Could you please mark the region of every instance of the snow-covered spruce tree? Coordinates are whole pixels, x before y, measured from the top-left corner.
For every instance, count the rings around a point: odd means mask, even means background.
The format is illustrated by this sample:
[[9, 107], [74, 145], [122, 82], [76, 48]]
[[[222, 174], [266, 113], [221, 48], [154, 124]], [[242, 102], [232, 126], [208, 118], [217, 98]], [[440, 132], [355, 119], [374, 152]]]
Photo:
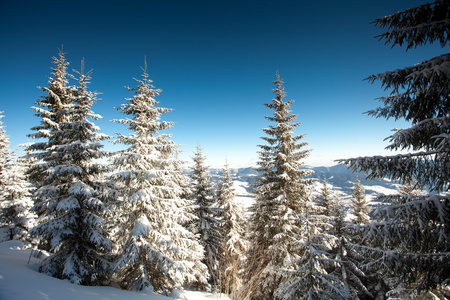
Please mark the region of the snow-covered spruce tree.
[[283, 299], [355, 299], [357, 295], [353, 279], [346, 276], [355, 274], [351, 271], [359, 270], [352, 262], [347, 261], [348, 257], [339, 254], [347, 253], [347, 245], [342, 233], [345, 223], [345, 211], [343, 205], [334, 194], [325, 177], [319, 197], [315, 199], [308, 197], [304, 204], [304, 211], [299, 220], [303, 230], [303, 235], [299, 237], [295, 243], [299, 253], [300, 258], [293, 262], [297, 269], [286, 269], [286, 275], [288, 279], [277, 291], [279, 297]]
[[[348, 223], [346, 219], [347, 215], [347, 209], [341, 199], [334, 194], [325, 177], [322, 182], [323, 184], [320, 195], [316, 201], [321, 211], [323, 222], [317, 226], [322, 226], [326, 234], [324, 237], [329, 246], [328, 248], [324, 248], [323, 257], [329, 258], [323, 262], [319, 260], [319, 264], [323, 266], [325, 272], [316, 274], [325, 277], [330, 276], [331, 282], [337, 284], [338, 290], [329, 289], [330, 294], [323, 294], [319, 293], [318, 296], [327, 298], [367, 299], [372, 299], [373, 296], [366, 286], [369, 284], [369, 279], [360, 267], [360, 261], [362, 258], [352, 245], [353, 240], [352, 231], [347, 231], [345, 228]], [[312, 290], [312, 294], [317, 293]], [[327, 282], [325, 278], [323, 282]]]
[[246, 249], [245, 237], [245, 225], [244, 214], [241, 206], [235, 202], [235, 192], [231, 175], [228, 164], [224, 165], [221, 181], [219, 181], [217, 193], [217, 202], [222, 211], [220, 216], [221, 224], [222, 246], [222, 252], [221, 259], [219, 263], [221, 288], [224, 293], [229, 294], [231, 298], [235, 297], [237, 292], [241, 285], [241, 271], [244, 253]]
[[[2, 122], [1, 119], [4, 117], [3, 112], [0, 112], [0, 173], [1, 172], [6, 164], [9, 157], [10, 152], [9, 147], [10, 146], [9, 137], [6, 133], [5, 127]], [[0, 178], [0, 185], [3, 185], [2, 178]]]
[[[9, 239], [15, 239], [23, 241], [25, 244], [29, 244], [27, 235], [29, 230], [35, 225], [36, 217], [34, 213], [30, 212], [30, 208], [34, 205], [31, 199], [30, 186], [25, 175], [25, 169], [23, 160], [17, 158], [16, 153], [9, 151], [9, 138], [6, 132], [5, 127], [1, 121], [0, 122], [0, 211], [0, 228], [8, 228], [9, 234]], [[0, 119], [4, 117], [0, 111]]]
[[[386, 177], [406, 183], [410, 181], [416, 181], [419, 187], [427, 187], [433, 194], [416, 197], [409, 196], [398, 204], [388, 205], [378, 208], [372, 216], [376, 221], [361, 228], [364, 235], [362, 249], [370, 257], [367, 266], [380, 271], [386, 276], [392, 274], [400, 277], [403, 285], [419, 290], [435, 288], [447, 283], [450, 276], [450, 199], [449, 193], [450, 159], [450, 52], [408, 67], [370, 76], [366, 79], [371, 83], [380, 80], [383, 88], [391, 91], [389, 95], [380, 98], [384, 105], [367, 113], [372, 116], [407, 120], [413, 124], [410, 128], [398, 130], [389, 138], [390, 144], [387, 148], [393, 150], [404, 149], [411, 153], [388, 156], [364, 157], [340, 160], [352, 169], [368, 172], [370, 178]], [[401, 11], [376, 20], [376, 24], [389, 29], [379, 37], [394, 45], [406, 44], [407, 50], [429, 43], [439, 42], [442, 48], [449, 44], [450, 1], [442, 0]]]
[[17, 157], [15, 153], [11, 153], [9, 158], [6, 164], [0, 173], [0, 176], [2, 184], [0, 187], [0, 227], [7, 226], [9, 229], [10, 239], [20, 240], [25, 243], [25, 246], [31, 246], [31, 241], [28, 236], [28, 231], [36, 225], [36, 215], [30, 210], [33, 206], [33, 202], [31, 198], [31, 187], [25, 175], [25, 164], [23, 159]]
[[354, 224], [367, 224], [369, 221], [369, 215], [370, 209], [368, 201], [366, 200], [365, 191], [358, 177], [357, 177], [354, 184], [350, 205], [353, 210], [353, 214], [355, 217], [353, 221]]
[[303, 227], [298, 220], [305, 213], [304, 207], [308, 197], [308, 189], [313, 180], [304, 178], [311, 174], [310, 170], [300, 169], [304, 159], [309, 155], [310, 150], [301, 150], [308, 143], [299, 141], [306, 135], [293, 136], [293, 130], [301, 124], [294, 122], [298, 115], [291, 114], [290, 107], [294, 100], [284, 102], [285, 93], [282, 80], [277, 72], [274, 92], [275, 98], [264, 106], [274, 110], [274, 115], [266, 118], [275, 124], [262, 130], [269, 136], [261, 137], [268, 144], [260, 145], [257, 182], [253, 186], [255, 190], [255, 203], [251, 208], [250, 228], [249, 236], [250, 242], [246, 266], [246, 288], [251, 299], [276, 299], [275, 292], [286, 278], [283, 269], [288, 267], [296, 269], [291, 263], [300, 257], [295, 245], [297, 239], [303, 235]]
[[327, 269], [328, 273], [338, 278], [349, 294], [350, 299], [370, 299], [374, 298], [372, 294], [365, 285], [369, 284], [367, 276], [360, 266], [360, 262], [363, 258], [355, 249], [352, 245], [354, 238], [352, 235], [353, 231], [346, 230], [346, 226], [350, 223], [346, 220], [347, 214], [347, 209], [342, 200], [333, 194], [332, 189], [325, 185], [326, 179], [322, 191], [322, 197], [328, 196], [332, 200], [329, 212], [331, 219], [332, 228], [327, 232], [335, 237], [330, 253], [333, 263], [329, 265]]
[[324, 215], [325, 209], [317, 205], [311, 197], [307, 197], [303, 202], [303, 212], [298, 220], [301, 225], [302, 230], [302, 234], [297, 236], [296, 241], [292, 244], [298, 254], [298, 258], [290, 263], [297, 268], [286, 268], [285, 271], [287, 280], [281, 284], [277, 292], [277, 296], [281, 299], [343, 299], [354, 299], [354, 294], [344, 280], [329, 271], [339, 265], [343, 262], [333, 256], [331, 251], [337, 240], [337, 237], [326, 232], [331, 230], [330, 222], [330, 216]]
[[[10, 159], [10, 154], [9, 145], [10, 147], [9, 137], [6, 133], [6, 130], [4, 125], [1, 119], [4, 117], [3, 112], [0, 112], [0, 188], [3, 188], [6, 175], [7, 174], [3, 171], [5, 167]], [[1, 196], [1, 191], [0, 193], [0, 198]]]
[[103, 200], [104, 193], [102, 185], [97, 179], [106, 169], [95, 160], [106, 156], [99, 141], [107, 139], [109, 137], [99, 132], [99, 128], [87, 119], [97, 119], [101, 117], [93, 113], [90, 108], [97, 100], [96, 93], [88, 91], [89, 74], [83, 74], [83, 65], [78, 80], [78, 86], [68, 87], [65, 70], [66, 64], [63, 53], [60, 51], [60, 58], [55, 60], [57, 66], [49, 83], [49, 88], [44, 88], [50, 95], [36, 102], [40, 107], [34, 109], [42, 119], [42, 125], [34, 128], [38, 132], [29, 136], [36, 138], [45, 138], [45, 141], [30, 144], [29, 149], [37, 151], [29, 155], [37, 159], [30, 169], [30, 174], [36, 184], [37, 189], [33, 196], [36, 204], [33, 209], [38, 213], [40, 224], [30, 231], [33, 235], [37, 235], [47, 242], [53, 254], [42, 263], [40, 271], [62, 279], [67, 279], [76, 284], [99, 285], [108, 281], [109, 265], [104, 259], [104, 255], [110, 250], [110, 242], [105, 236], [102, 217], [105, 207]]
[[334, 201], [333, 193], [331, 189], [328, 184], [328, 182], [325, 176], [322, 181], [322, 189], [321, 189], [319, 197], [315, 198], [317, 199], [317, 203], [323, 210], [323, 214], [331, 218], [331, 223], [334, 223], [334, 219], [333, 212], [335, 204]]
[[141, 80], [137, 80], [138, 88], [126, 88], [135, 93], [132, 98], [126, 99], [127, 103], [117, 108], [129, 117], [113, 121], [126, 125], [131, 132], [128, 136], [120, 134], [114, 142], [126, 145], [128, 148], [115, 154], [112, 159], [112, 164], [116, 172], [111, 177], [120, 194], [120, 200], [117, 204], [117, 217], [118, 233], [122, 238], [117, 239], [122, 251], [116, 265], [116, 272], [120, 285], [129, 290], [140, 290], [148, 288], [160, 293], [167, 294], [184, 284], [199, 281], [206, 284], [206, 267], [200, 262], [203, 257], [203, 249], [194, 235], [181, 225], [191, 220], [194, 217], [185, 211], [186, 201], [180, 197], [184, 191], [181, 185], [187, 179], [181, 173], [181, 162], [178, 158], [178, 146], [170, 139], [172, 135], [159, 132], [171, 128], [173, 123], [160, 120], [163, 113], [171, 112], [171, 109], [159, 107], [155, 98], [162, 90], [154, 89], [145, 64]]
[[203, 154], [202, 147], [198, 145], [193, 157], [194, 165], [192, 168], [193, 171], [191, 175], [192, 182], [191, 185], [191, 194], [190, 198], [193, 202], [194, 208], [193, 214], [197, 217], [190, 225], [193, 232], [200, 237], [200, 243], [205, 249], [205, 257], [203, 262], [207, 265], [210, 276], [209, 282], [214, 286], [219, 284], [219, 262], [223, 253], [222, 246], [223, 241], [221, 233], [220, 224], [221, 220], [219, 218], [222, 213], [217, 201], [213, 184], [206, 163], [206, 158]]
[[[418, 292], [413, 287], [406, 285], [402, 281], [402, 276], [401, 272], [398, 274], [394, 272], [391, 272], [387, 275], [383, 273], [383, 280], [386, 286], [386, 296], [390, 299], [414, 299]], [[396, 205], [415, 200], [422, 199], [418, 196], [426, 193], [416, 188], [416, 185], [409, 182], [406, 183], [398, 186], [398, 193], [394, 194], [384, 195], [379, 196], [378, 199], [385, 205]]]

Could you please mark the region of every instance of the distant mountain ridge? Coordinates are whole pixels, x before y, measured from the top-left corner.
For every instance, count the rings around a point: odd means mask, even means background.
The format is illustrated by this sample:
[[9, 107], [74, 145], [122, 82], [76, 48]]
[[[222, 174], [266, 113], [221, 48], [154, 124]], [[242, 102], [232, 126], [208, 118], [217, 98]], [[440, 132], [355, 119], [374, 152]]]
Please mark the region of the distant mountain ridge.
[[[311, 178], [314, 178], [321, 182], [325, 176], [328, 182], [328, 183], [348, 194], [351, 193], [352, 188], [357, 177], [366, 188], [368, 194], [376, 193], [375, 191], [370, 189], [370, 187], [382, 187], [391, 190], [396, 190], [397, 188], [398, 182], [393, 181], [386, 179], [374, 179], [370, 180], [366, 179], [367, 175], [365, 172], [353, 172], [345, 166], [347, 165], [340, 164], [330, 167], [305, 167], [308, 169], [312, 169], [314, 172]], [[231, 172], [235, 179], [241, 181], [251, 183], [255, 182], [258, 173], [251, 167], [246, 168], [229, 169]], [[213, 181], [217, 181], [222, 171], [221, 169], [212, 168], [210, 171]]]

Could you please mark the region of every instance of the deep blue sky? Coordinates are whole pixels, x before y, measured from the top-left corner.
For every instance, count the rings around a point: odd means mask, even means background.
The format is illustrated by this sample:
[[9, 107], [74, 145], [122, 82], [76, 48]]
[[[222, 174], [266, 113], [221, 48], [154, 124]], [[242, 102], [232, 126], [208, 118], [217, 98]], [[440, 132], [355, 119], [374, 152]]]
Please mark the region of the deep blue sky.
[[[307, 135], [305, 139], [313, 150], [306, 164], [317, 165], [330, 165], [334, 159], [385, 153], [383, 149], [388, 143], [382, 141], [394, 127], [404, 127], [408, 124], [370, 117], [362, 113], [379, 105], [374, 99], [385, 94], [378, 82], [372, 85], [362, 80], [369, 75], [408, 66], [448, 51], [437, 46], [428, 46], [408, 51], [399, 47], [392, 48], [374, 37], [384, 31], [370, 24], [374, 19], [424, 3], [416, 0], [385, 0], [305, 1], [283, 0], [275, 1], [215, 0], [173, 1], [169, 0], [127, 1], [66, 0], [52, 1], [0, 0], [0, 111], [4, 111], [4, 124], [14, 146], [26, 142], [31, 127], [39, 122], [30, 106], [44, 93], [36, 86], [46, 86], [52, 62], [62, 44], [72, 68], [79, 69], [81, 58], [85, 58], [86, 69], [94, 69], [91, 89], [102, 93], [101, 99], [92, 109], [105, 118], [96, 122], [105, 133], [126, 132], [125, 127], [109, 120], [124, 117], [113, 108], [120, 105], [131, 95], [123, 86], [135, 86], [134, 78], [140, 78], [145, 56], [156, 88], [161, 88], [160, 106], [175, 109], [164, 118], [177, 123], [171, 131], [175, 143], [183, 145], [183, 158], [189, 162], [198, 143], [203, 147], [209, 165], [221, 167], [227, 158], [231, 166], [248, 166], [256, 164], [262, 129], [270, 124], [264, 117], [273, 113], [262, 104], [271, 101], [276, 70], [285, 81], [286, 100], [295, 99], [292, 109], [302, 124], [294, 133]], [[108, 143], [107, 150], [116, 149]]]

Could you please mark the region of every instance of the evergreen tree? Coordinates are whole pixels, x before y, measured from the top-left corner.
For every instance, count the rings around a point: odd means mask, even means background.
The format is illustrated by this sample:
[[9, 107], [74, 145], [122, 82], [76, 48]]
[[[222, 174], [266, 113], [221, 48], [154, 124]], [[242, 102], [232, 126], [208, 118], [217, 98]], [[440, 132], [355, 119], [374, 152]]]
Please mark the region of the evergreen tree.
[[193, 158], [194, 164], [192, 168], [193, 172], [191, 176], [192, 182], [191, 195], [194, 205], [194, 213], [197, 218], [191, 225], [193, 232], [200, 237], [200, 241], [206, 252], [204, 262], [207, 266], [210, 274], [210, 283], [217, 286], [219, 279], [219, 268], [218, 264], [221, 259], [222, 251], [222, 245], [223, 241], [220, 228], [220, 221], [221, 209], [218, 205], [213, 185], [209, 174], [208, 167], [205, 163], [206, 158], [203, 154], [202, 149], [199, 144]]
[[155, 98], [162, 90], [154, 89], [145, 64], [141, 80], [137, 80], [138, 88], [126, 88], [136, 94], [131, 98], [127, 99], [127, 103], [117, 109], [129, 117], [114, 121], [128, 126], [131, 133], [127, 136], [120, 134], [115, 142], [127, 145], [127, 149], [118, 152], [111, 161], [116, 171], [111, 177], [121, 196], [116, 208], [118, 212], [118, 234], [122, 237], [117, 240], [123, 250], [116, 266], [116, 272], [121, 285], [128, 290], [141, 290], [147, 287], [161, 293], [166, 294], [186, 283], [199, 281], [205, 283], [206, 268], [200, 261], [203, 257], [203, 249], [194, 235], [181, 225], [191, 220], [193, 216], [185, 211], [186, 201], [180, 197], [184, 191], [185, 176], [181, 174], [181, 162], [178, 158], [178, 146], [170, 139], [172, 135], [159, 133], [172, 127], [173, 122], [160, 121], [162, 115], [172, 109], [159, 107]]
[[16, 154], [10, 154], [10, 158], [8, 159], [6, 164], [0, 173], [0, 176], [2, 184], [0, 187], [0, 221], [1, 227], [5, 226], [9, 227], [10, 239], [15, 239], [24, 242], [26, 246], [30, 246], [30, 240], [28, 236], [28, 231], [36, 225], [36, 215], [29, 210], [33, 207], [33, 202], [31, 198], [31, 187], [25, 175], [25, 165], [22, 159], [17, 158]]
[[369, 215], [370, 209], [369, 204], [365, 196], [365, 191], [358, 177], [357, 176], [353, 189], [351, 203], [351, 208], [353, 209], [353, 213], [355, 217], [354, 222], [356, 224], [367, 224], [369, 221]]
[[[10, 147], [9, 137], [6, 133], [6, 129], [1, 120], [4, 117], [3, 112], [0, 112], [0, 188], [3, 188], [5, 186], [6, 176], [6, 172], [4, 171], [5, 167], [10, 160], [10, 154], [9, 145]], [[0, 190], [0, 196], [2, 196], [2, 192]]]
[[322, 209], [324, 215], [330, 218], [330, 223], [334, 223], [335, 222], [333, 213], [335, 208], [333, 193], [331, 189], [328, 184], [328, 182], [325, 177], [322, 181], [322, 188], [320, 194], [320, 195], [317, 199], [317, 203]]
[[[9, 138], [6, 132], [5, 127], [1, 121], [0, 122], [0, 228], [8, 227], [9, 231], [9, 239], [17, 239], [22, 241], [26, 244], [29, 244], [27, 240], [28, 231], [35, 225], [36, 217], [30, 210], [33, 204], [30, 192], [30, 186], [25, 177], [25, 169], [23, 160], [17, 158], [14, 152], [10, 152], [9, 147]], [[0, 121], [3, 117], [1, 111]]]
[[[0, 168], [0, 172], [2, 172], [8, 160], [9, 154], [9, 145], [10, 147], [9, 137], [6, 133], [5, 127], [2, 122], [1, 119], [4, 117], [3, 112], [0, 112]], [[4, 186], [2, 185], [4, 184], [1, 177], [0, 179], [0, 186]]]
[[301, 124], [294, 122], [298, 115], [292, 115], [289, 109], [294, 100], [283, 102], [285, 95], [283, 82], [277, 72], [274, 92], [275, 98], [264, 106], [274, 110], [274, 116], [265, 118], [276, 124], [262, 130], [269, 136], [261, 138], [268, 143], [260, 146], [258, 176], [255, 186], [255, 204], [251, 207], [250, 234], [250, 243], [247, 255], [247, 287], [252, 299], [274, 299], [276, 291], [285, 279], [284, 268], [296, 269], [292, 262], [300, 258], [295, 245], [299, 237], [303, 236], [303, 227], [298, 221], [304, 214], [304, 203], [307, 199], [309, 193], [308, 189], [313, 180], [303, 178], [311, 174], [311, 171], [298, 168], [303, 164], [303, 160], [309, 155], [310, 150], [301, 150], [308, 143], [299, 141], [306, 135], [293, 136], [293, 130]]
[[218, 187], [217, 196], [218, 206], [222, 209], [221, 222], [222, 248], [223, 252], [219, 266], [221, 272], [220, 277], [222, 291], [229, 295], [233, 298], [241, 285], [241, 275], [240, 273], [243, 261], [243, 256], [246, 246], [244, 239], [245, 232], [244, 227], [245, 222], [242, 208], [235, 201], [235, 191], [233, 187], [233, 183], [230, 171], [226, 163], [222, 173], [222, 177]]
[[286, 271], [288, 279], [278, 291], [279, 297], [283, 299], [356, 299], [356, 293], [351, 283], [354, 283], [346, 276], [353, 273], [347, 271], [348, 266], [353, 267], [354, 265], [347, 261], [347, 257], [341, 255], [346, 249], [342, 233], [345, 222], [345, 212], [343, 206], [334, 195], [325, 177], [319, 199], [308, 198], [304, 205], [304, 213], [299, 220], [303, 230], [303, 235], [298, 238], [295, 244], [301, 257], [293, 263], [298, 269]]
[[293, 244], [299, 254], [297, 259], [291, 263], [296, 269], [290, 268], [286, 270], [287, 274], [287, 279], [280, 287], [277, 291], [278, 297], [282, 299], [350, 299], [351, 294], [342, 281], [336, 276], [327, 271], [337, 262], [332, 258], [331, 251], [332, 247], [335, 243], [335, 237], [325, 232], [327, 228], [323, 226], [330, 219], [323, 213], [323, 209], [316, 204], [310, 196], [303, 203], [303, 213], [300, 217], [299, 222], [302, 226], [303, 231], [302, 235], [298, 235], [296, 240]]
[[353, 246], [353, 244], [358, 235], [354, 236], [355, 232], [356, 231], [350, 230], [346, 226], [350, 224], [346, 219], [346, 208], [342, 202], [342, 200], [337, 197], [334, 198], [333, 207], [331, 211], [331, 215], [333, 220], [333, 224], [332, 233], [336, 239], [336, 241], [331, 252], [333, 258], [335, 262], [329, 270], [329, 273], [337, 277], [342, 282], [344, 287], [350, 294], [350, 299], [371, 299], [376, 298], [369, 290], [372, 286], [369, 278], [361, 267], [361, 262], [363, 258]]
[[60, 52], [59, 58], [55, 60], [54, 77], [49, 79], [49, 88], [43, 88], [49, 95], [36, 102], [40, 107], [33, 108], [42, 119], [41, 125], [33, 128], [37, 133], [29, 135], [34, 138], [45, 138], [44, 142], [37, 142], [29, 146], [29, 150], [34, 151], [30, 156], [36, 159], [29, 172], [37, 188], [33, 196], [36, 204], [33, 209], [38, 213], [40, 224], [31, 230], [32, 234], [43, 237], [54, 254], [46, 259], [40, 267], [40, 271], [62, 279], [67, 279], [76, 284], [96, 285], [105, 283], [108, 279], [108, 264], [103, 257], [110, 249], [110, 244], [102, 227], [105, 208], [103, 200], [104, 193], [102, 183], [96, 179], [106, 168], [95, 160], [106, 156], [99, 141], [107, 139], [106, 135], [99, 133], [99, 128], [87, 119], [97, 119], [101, 117], [93, 113], [90, 108], [97, 101], [96, 93], [88, 91], [87, 87], [91, 73], [83, 74], [83, 65], [78, 80], [78, 86], [69, 87], [68, 84], [64, 54]]
[[414, 184], [410, 182], [406, 182], [408, 183], [398, 185], [398, 193], [394, 194], [384, 195], [379, 196], [378, 199], [382, 202], [387, 205], [392, 205], [403, 204], [415, 200], [422, 199], [422, 196], [427, 193], [421, 189], [417, 188], [417, 183]]
[[[354, 239], [353, 232], [346, 227], [349, 223], [346, 219], [346, 208], [341, 199], [334, 194], [325, 177], [320, 196], [317, 202], [325, 217], [322, 225], [325, 231], [328, 235], [328, 242], [331, 246], [324, 253], [328, 259], [326, 264], [322, 263], [325, 268], [326, 276], [331, 276], [332, 282], [336, 283], [339, 288], [337, 291], [329, 290], [330, 294], [326, 295], [322, 293], [322, 296], [334, 298], [355, 299], [372, 299], [373, 297], [367, 286], [372, 287], [370, 280], [373, 280], [367, 276], [361, 266], [360, 261], [362, 258], [353, 246]], [[364, 200], [364, 193], [361, 186], [358, 190], [363, 193], [358, 193], [359, 197]], [[323, 276], [325, 274], [317, 274]]]
[[404, 195], [412, 195], [416, 196], [421, 194], [422, 192], [422, 190], [418, 188], [416, 182], [414, 185], [412, 182], [408, 182], [404, 184], [399, 186], [399, 194]]
[[[427, 187], [433, 194], [416, 197], [407, 196], [396, 204], [380, 206], [374, 213], [375, 222], [360, 228], [363, 235], [360, 250], [366, 254], [368, 268], [376, 269], [386, 277], [395, 274], [405, 286], [419, 290], [435, 288], [447, 282], [450, 275], [450, 198], [449, 192], [450, 138], [450, 87], [448, 83], [450, 79], [450, 52], [408, 67], [370, 76], [366, 79], [371, 83], [380, 80], [382, 87], [392, 91], [389, 95], [380, 98], [384, 105], [367, 113], [372, 116], [398, 119], [402, 118], [413, 123], [410, 128], [397, 130], [389, 139], [391, 144], [386, 148], [393, 150], [404, 149], [412, 153], [388, 156], [364, 157], [341, 160], [354, 170], [361, 170], [369, 173], [369, 178], [387, 177], [405, 183], [416, 181], [419, 188]], [[435, 2], [408, 9], [376, 20], [374, 24], [388, 28], [386, 32], [380, 35], [380, 39], [384, 39], [393, 46], [406, 44], [407, 50], [429, 43], [439, 42], [442, 48], [449, 43], [450, 1], [440, 0]]]

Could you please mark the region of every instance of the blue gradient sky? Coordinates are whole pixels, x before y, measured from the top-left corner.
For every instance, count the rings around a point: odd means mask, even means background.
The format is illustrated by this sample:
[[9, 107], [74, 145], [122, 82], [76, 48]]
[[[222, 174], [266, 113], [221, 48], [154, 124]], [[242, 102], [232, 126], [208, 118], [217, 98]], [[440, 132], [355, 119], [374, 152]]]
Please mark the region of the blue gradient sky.
[[[91, 89], [102, 93], [101, 99], [92, 109], [105, 118], [97, 123], [104, 133], [126, 132], [125, 127], [109, 120], [124, 117], [113, 108], [120, 105], [131, 95], [123, 86], [135, 86], [133, 79], [140, 77], [145, 55], [156, 88], [161, 88], [160, 106], [175, 109], [164, 118], [177, 123], [171, 131], [174, 141], [184, 146], [182, 158], [190, 162], [197, 143], [203, 147], [209, 165], [220, 168], [227, 158], [232, 167], [255, 166], [263, 129], [269, 124], [264, 117], [273, 113], [262, 104], [271, 100], [275, 73], [279, 69], [289, 99], [295, 100], [292, 109], [302, 124], [294, 133], [307, 135], [305, 139], [313, 150], [306, 163], [310, 165], [332, 165], [334, 159], [385, 153], [383, 140], [393, 128], [409, 126], [402, 122], [388, 121], [367, 116], [362, 113], [379, 105], [375, 98], [386, 94], [377, 83], [372, 85], [362, 80], [369, 75], [404, 67], [446, 52], [438, 46], [428, 46], [408, 51], [398, 47], [392, 48], [374, 37], [384, 31], [370, 23], [376, 18], [423, 3], [414, 0], [278, 1], [213, 0], [175, 1], [114, 1], [78, 0], [42, 1], [0, 0], [0, 111], [4, 111], [4, 124], [14, 146], [26, 142], [31, 127], [39, 122], [30, 106], [44, 93], [36, 86], [46, 86], [51, 70], [51, 57], [56, 56], [62, 44], [72, 68], [79, 69], [81, 58], [85, 58], [86, 69], [94, 69]], [[105, 149], [114, 150], [115, 146], [107, 144]]]

